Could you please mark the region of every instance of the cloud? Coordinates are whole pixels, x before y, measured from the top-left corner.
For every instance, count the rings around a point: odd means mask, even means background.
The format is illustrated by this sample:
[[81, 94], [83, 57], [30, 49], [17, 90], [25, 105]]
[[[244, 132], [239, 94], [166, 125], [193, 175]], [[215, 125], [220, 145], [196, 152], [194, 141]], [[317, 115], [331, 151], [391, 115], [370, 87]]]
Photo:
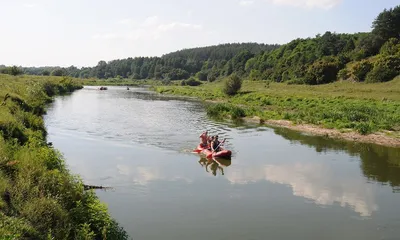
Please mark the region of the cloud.
[[30, 3], [25, 3], [24, 2], [23, 7], [28, 8], [32, 8], [36, 6], [36, 4]]
[[228, 180], [233, 184], [246, 184], [250, 182], [256, 182], [261, 180], [265, 180], [276, 183], [287, 185], [291, 187], [294, 195], [312, 200], [317, 204], [324, 205], [332, 205], [338, 202], [342, 207], [349, 206], [356, 212], [365, 217], [371, 216], [374, 211], [377, 211], [378, 207], [376, 203], [373, 185], [366, 185], [363, 179], [357, 176], [337, 178], [330, 168], [326, 165], [309, 163], [310, 164], [274, 165], [268, 165], [264, 167], [243, 169], [237, 169], [237, 171], [230, 171], [225, 174]]
[[182, 22], [171, 22], [161, 23], [158, 16], [151, 16], [138, 23], [132, 19], [123, 19], [117, 22], [118, 24], [123, 25], [128, 25], [129, 27], [116, 28], [113, 30], [116, 32], [111, 32], [103, 34], [96, 34], [91, 37], [96, 40], [124, 39], [128, 40], [151, 39], [155, 40], [160, 38], [164, 35], [171, 31], [181, 31], [194, 30], [198, 31], [203, 29], [202, 25]]
[[117, 22], [120, 24], [123, 25], [131, 25], [136, 23], [136, 21], [130, 18], [125, 18], [127, 19], [123, 19]]
[[[297, 7], [315, 8], [330, 9], [334, 7], [342, 2], [342, 0], [273, 0], [271, 1], [275, 4], [281, 5], [285, 5]], [[270, 1], [272, 0], [268, 0]]]
[[119, 38], [118, 37], [118, 35], [114, 33], [107, 33], [103, 34], [96, 34], [91, 37], [94, 39], [102, 39], [106, 40]]
[[158, 26], [158, 30], [163, 31], [170, 31], [178, 28], [195, 29], [202, 29], [202, 25], [192, 24], [177, 22], [171, 22], [173, 23], [165, 24], [161, 24]]
[[142, 25], [145, 26], [152, 26], [156, 25], [159, 21], [159, 17], [157, 16], [152, 16], [147, 18], [146, 18]]
[[254, 1], [252, 0], [243, 0], [239, 2], [239, 5], [244, 6], [248, 6], [254, 4]]
[[155, 167], [135, 166], [131, 166], [119, 164], [117, 167], [119, 174], [127, 177], [132, 180], [135, 184], [144, 186], [154, 181], [160, 180], [167, 181], [183, 181], [187, 183], [191, 183], [193, 181], [188, 178], [183, 176], [179, 174], [176, 175], [162, 171], [162, 168]]

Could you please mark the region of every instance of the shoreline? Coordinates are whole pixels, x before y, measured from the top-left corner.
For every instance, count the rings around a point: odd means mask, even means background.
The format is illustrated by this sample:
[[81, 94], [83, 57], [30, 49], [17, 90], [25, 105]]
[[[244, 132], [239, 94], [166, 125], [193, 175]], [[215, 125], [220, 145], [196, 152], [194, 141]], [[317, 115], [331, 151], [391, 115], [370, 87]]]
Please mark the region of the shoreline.
[[[330, 129], [321, 127], [316, 125], [308, 124], [294, 124], [293, 122], [286, 120], [263, 120], [258, 117], [246, 117], [242, 118], [245, 122], [254, 123], [258, 123], [261, 125], [286, 128], [300, 132], [311, 134], [315, 136], [323, 136], [335, 139], [350, 141], [354, 142], [374, 144], [381, 145], [388, 147], [400, 148], [400, 138], [392, 137], [386, 135], [382, 132], [377, 132], [366, 135], [360, 134], [352, 130], [344, 131], [346, 132], [335, 129]], [[396, 132], [398, 135], [400, 133]]]

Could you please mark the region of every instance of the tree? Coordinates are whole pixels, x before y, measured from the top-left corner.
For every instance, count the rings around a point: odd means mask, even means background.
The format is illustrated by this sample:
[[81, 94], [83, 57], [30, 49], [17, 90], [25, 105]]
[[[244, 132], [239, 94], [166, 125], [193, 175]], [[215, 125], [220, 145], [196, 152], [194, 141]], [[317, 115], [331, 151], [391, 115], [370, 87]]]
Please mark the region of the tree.
[[242, 85], [242, 79], [235, 74], [232, 74], [226, 79], [224, 83], [223, 92], [228, 95], [231, 96], [235, 95], [240, 89]]
[[54, 70], [51, 72], [52, 77], [53, 76], [65, 76], [66, 74], [65, 70], [62, 68], [58, 68]]
[[12, 66], [9, 71], [9, 74], [14, 76], [19, 75], [23, 73], [21, 69], [16, 66]]
[[387, 56], [392, 55], [396, 55], [397, 53], [400, 57], [400, 40], [395, 38], [391, 38], [381, 47], [380, 52], [383, 55]]
[[395, 38], [400, 39], [400, 5], [399, 5], [394, 8], [392, 8], [388, 10], [386, 9], [377, 16], [372, 25], [373, 29], [372, 33], [377, 36], [380, 36], [384, 42], [391, 38]]

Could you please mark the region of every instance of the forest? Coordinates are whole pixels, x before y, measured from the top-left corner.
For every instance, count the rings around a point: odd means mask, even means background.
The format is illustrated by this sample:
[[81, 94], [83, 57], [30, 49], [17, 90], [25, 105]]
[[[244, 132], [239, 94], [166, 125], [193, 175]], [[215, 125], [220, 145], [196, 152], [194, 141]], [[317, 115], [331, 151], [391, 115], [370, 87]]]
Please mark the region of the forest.
[[249, 43], [235, 43], [189, 49], [185, 49], [158, 57], [138, 57], [108, 61], [100, 60], [96, 66], [79, 68], [72, 66], [66, 68], [56, 67], [12, 67], [0, 66], [0, 73], [40, 75], [67, 76], [82, 78], [96, 78], [100, 79], [117, 78], [146, 79], [156, 79], [166, 81], [195, 78], [201, 81], [207, 81], [211, 82], [234, 73], [241, 77], [256, 80], [267, 80], [275, 82], [287, 82], [291, 84], [321, 84], [333, 82], [337, 80], [347, 80], [373, 82], [382, 82], [389, 81], [400, 74], [400, 5], [393, 8], [386, 9], [373, 20], [371, 32], [364, 32], [349, 34], [335, 33], [328, 31], [313, 38], [296, 39], [284, 45]]

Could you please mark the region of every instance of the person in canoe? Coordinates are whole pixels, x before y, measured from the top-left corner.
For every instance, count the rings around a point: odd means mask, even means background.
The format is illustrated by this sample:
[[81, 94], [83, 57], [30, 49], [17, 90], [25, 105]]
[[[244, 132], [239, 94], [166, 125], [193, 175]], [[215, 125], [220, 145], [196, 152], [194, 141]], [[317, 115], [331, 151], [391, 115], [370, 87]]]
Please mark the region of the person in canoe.
[[214, 141], [214, 136], [209, 136], [208, 138], [207, 145], [207, 149], [211, 150], [211, 146], [213, 141]]
[[208, 145], [208, 131], [206, 131], [202, 133], [199, 138], [201, 139], [200, 141], [200, 145], [203, 147], [207, 147]]
[[214, 152], [218, 152], [222, 149], [220, 147], [221, 143], [218, 139], [218, 135], [216, 135], [213, 140], [211, 144], [211, 150]]

